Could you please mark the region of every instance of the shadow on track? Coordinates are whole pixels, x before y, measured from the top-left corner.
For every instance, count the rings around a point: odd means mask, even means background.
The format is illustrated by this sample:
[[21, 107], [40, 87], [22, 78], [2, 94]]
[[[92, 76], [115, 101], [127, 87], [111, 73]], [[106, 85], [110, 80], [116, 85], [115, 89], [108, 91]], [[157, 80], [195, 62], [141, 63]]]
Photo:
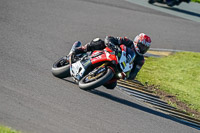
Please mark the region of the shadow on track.
[[73, 84], [78, 85], [78, 83], [77, 83], [72, 80], [64, 79], [60, 79], [68, 82], [69, 82]]
[[96, 95], [103, 97], [116, 102], [122, 104], [123, 104], [130, 107], [135, 108], [148, 113], [154, 114], [154, 115], [162, 117], [167, 119], [172, 120], [179, 123], [192, 127], [198, 130], [200, 130], [200, 127], [197, 127], [187, 122], [173, 117], [168, 115], [154, 110], [140, 105], [124, 99], [119, 98], [107, 93], [97, 90], [90, 90], [92, 91], [87, 91], [89, 92]]
[[[196, 126], [192, 123], [179, 119], [163, 113], [140, 105], [127, 100], [123, 99], [120, 98], [107, 93], [103, 92], [99, 90], [94, 90], [96, 89], [88, 91], [87, 92], [103, 97], [116, 102], [122, 104], [123, 104], [130, 107], [135, 108], [142, 111], [152, 114], [156, 115], [157, 116], [162, 117], [167, 119], [172, 120], [174, 121], [190, 127], [194, 128], [198, 130], [200, 130], [200, 126]], [[76, 85], [78, 84], [76, 83], [72, 80], [65, 79], [61, 79], [63, 80]]]

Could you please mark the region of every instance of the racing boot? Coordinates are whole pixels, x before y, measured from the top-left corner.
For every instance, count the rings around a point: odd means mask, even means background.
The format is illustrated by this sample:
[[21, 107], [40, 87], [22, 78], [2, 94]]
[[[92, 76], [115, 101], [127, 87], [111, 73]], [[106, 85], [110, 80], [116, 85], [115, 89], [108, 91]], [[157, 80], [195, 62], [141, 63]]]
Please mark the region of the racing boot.
[[73, 45], [69, 53], [69, 55], [73, 53], [73, 51], [74, 53], [76, 49], [81, 46], [81, 42], [80, 41], [76, 41]]
[[80, 47], [81, 47], [81, 42], [80, 41], [76, 41], [73, 45], [69, 53], [66, 57], [63, 57], [63, 60], [60, 62], [63, 64], [65, 64], [69, 62], [69, 58], [72, 54], [74, 56], [76, 52], [76, 49]]

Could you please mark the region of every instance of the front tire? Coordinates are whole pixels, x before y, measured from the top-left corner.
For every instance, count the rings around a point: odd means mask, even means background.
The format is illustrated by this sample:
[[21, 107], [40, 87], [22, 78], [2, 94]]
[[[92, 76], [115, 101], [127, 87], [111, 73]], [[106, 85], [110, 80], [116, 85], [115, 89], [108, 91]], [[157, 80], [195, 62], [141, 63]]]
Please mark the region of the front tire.
[[70, 68], [69, 61], [68, 61], [66, 56], [64, 57], [63, 57], [54, 63], [51, 71], [54, 76], [60, 78], [65, 78], [71, 76], [70, 73]]
[[[96, 74], [95, 77], [93, 73], [93, 75], [90, 73], [84, 77], [79, 81], [79, 87], [84, 90], [90, 90], [98, 87], [104, 84], [108, 81], [112, 79], [114, 75], [113, 71], [109, 68], [106, 69], [105, 67], [105, 71], [100, 72], [98, 76]], [[100, 69], [102, 69], [101, 67]]]

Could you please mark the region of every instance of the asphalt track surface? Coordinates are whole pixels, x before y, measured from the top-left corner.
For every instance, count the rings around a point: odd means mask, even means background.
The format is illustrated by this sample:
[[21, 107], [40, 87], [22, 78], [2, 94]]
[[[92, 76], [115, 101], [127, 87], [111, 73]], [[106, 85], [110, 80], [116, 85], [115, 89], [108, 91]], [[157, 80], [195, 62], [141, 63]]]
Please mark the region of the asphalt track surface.
[[147, 1], [149, 0], [125, 0], [127, 1], [144, 6], [145, 7], [149, 8], [163, 12], [176, 16], [187, 19], [197, 22], [200, 22], [200, 10], [199, 5], [200, 7], [199, 3], [191, 2], [189, 4], [185, 2], [183, 2], [177, 6], [170, 7], [165, 4], [161, 4], [156, 2], [153, 4], [149, 4]]
[[53, 77], [50, 71], [53, 62], [62, 56], [68, 53], [74, 41], [79, 40], [85, 43], [96, 37], [104, 38], [107, 35], [132, 37], [141, 32], [145, 32], [152, 37], [152, 48], [164, 48], [200, 52], [199, 38], [200, 24], [196, 22], [171, 15], [148, 8], [122, 0], [28, 0], [1, 0], [0, 3], [0, 124], [9, 126], [27, 133], [125, 133], [129, 133], [133, 132], [138, 133], [197, 133], [199, 130], [184, 124], [180, 121], [159, 112], [148, 107], [143, 103], [123, 93], [117, 89], [113, 90], [107, 90], [101, 86], [92, 92], [88, 92], [81, 90], [69, 79], [63, 80]]

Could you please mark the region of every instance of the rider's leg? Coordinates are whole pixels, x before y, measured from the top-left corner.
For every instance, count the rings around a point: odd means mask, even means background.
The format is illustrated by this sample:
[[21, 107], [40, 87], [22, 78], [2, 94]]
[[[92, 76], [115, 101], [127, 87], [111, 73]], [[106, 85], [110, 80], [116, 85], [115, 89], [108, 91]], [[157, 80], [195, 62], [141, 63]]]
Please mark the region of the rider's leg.
[[87, 47], [87, 51], [101, 50], [103, 50], [106, 46], [105, 47], [105, 42], [101, 39], [99, 38], [97, 38], [93, 40], [89, 43], [88, 43]]
[[81, 42], [80, 41], [76, 41], [73, 45], [69, 53], [69, 55], [73, 53], [74, 51], [75, 53], [76, 48], [80, 47], [81, 46]]
[[84, 53], [87, 52], [87, 43], [86, 45], [79, 47], [76, 48], [74, 52], [76, 54]]
[[76, 47], [76, 49], [74, 51], [75, 54], [78, 54], [87, 52], [97, 50], [101, 50], [105, 48], [106, 47], [104, 41], [98, 38], [95, 39], [91, 41], [91, 42], [86, 44], [86, 45], [80, 47]]

